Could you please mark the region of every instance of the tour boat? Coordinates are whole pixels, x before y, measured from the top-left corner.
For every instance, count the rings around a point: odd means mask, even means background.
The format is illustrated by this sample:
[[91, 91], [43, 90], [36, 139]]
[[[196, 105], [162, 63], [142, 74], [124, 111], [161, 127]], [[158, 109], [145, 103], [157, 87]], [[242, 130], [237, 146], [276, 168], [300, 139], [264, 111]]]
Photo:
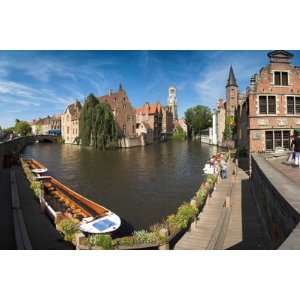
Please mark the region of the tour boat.
[[[69, 213], [74, 217], [80, 220], [80, 230], [87, 233], [109, 233], [118, 229], [121, 225], [121, 221], [120, 217], [108, 209], [88, 199], [69, 188], [51, 176], [40, 176], [38, 173], [36, 179], [42, 179], [45, 193], [44, 197], [46, 202], [58, 207], [65, 213]], [[32, 159], [26, 161], [29, 167], [32, 171], [35, 169], [47, 169], [40, 163]], [[58, 209], [54, 209], [55, 212]]]
[[31, 171], [36, 174], [40, 174], [45, 173], [49, 170], [46, 168], [41, 168], [37, 169], [32, 169]]

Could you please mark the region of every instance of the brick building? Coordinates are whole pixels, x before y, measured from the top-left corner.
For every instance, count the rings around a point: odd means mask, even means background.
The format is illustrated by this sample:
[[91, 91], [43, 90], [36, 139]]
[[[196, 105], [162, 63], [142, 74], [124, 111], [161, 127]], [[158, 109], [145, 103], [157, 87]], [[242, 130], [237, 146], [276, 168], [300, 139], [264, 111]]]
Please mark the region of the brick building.
[[132, 137], [136, 135], [136, 119], [135, 110], [132, 105], [125, 91], [122, 87], [122, 85], [120, 85], [119, 89], [116, 93], [109, 89], [109, 93], [106, 95], [98, 97], [99, 101], [105, 103], [109, 104], [111, 108], [114, 115], [117, 126], [118, 137]]
[[159, 140], [161, 136], [162, 132], [162, 123], [163, 115], [162, 108], [160, 104], [161, 103], [152, 103], [152, 104], [147, 102], [140, 108], [136, 109], [136, 124], [137, 132], [140, 132], [140, 127], [141, 127], [143, 123], [148, 125], [147, 127], [152, 131], [154, 140]]
[[41, 134], [44, 135], [51, 133], [55, 132], [56, 130], [57, 134], [61, 132], [61, 115], [54, 115], [52, 116], [48, 116], [44, 118], [39, 118], [38, 120], [34, 120], [31, 122], [32, 132], [35, 135]]
[[64, 112], [61, 116], [61, 128], [62, 138], [64, 139], [65, 143], [76, 143], [76, 140], [79, 136], [79, 126], [80, 112], [82, 108], [81, 104], [78, 100], [73, 103], [67, 106], [66, 110]]
[[173, 120], [173, 115], [172, 110], [170, 106], [162, 106], [162, 136], [166, 137], [165, 138], [173, 134], [174, 127]]
[[292, 54], [286, 51], [278, 50], [268, 53], [269, 60], [269, 64], [262, 68], [259, 73], [251, 77], [250, 83], [244, 100], [239, 102], [238, 113], [238, 132], [239, 134], [238, 139], [240, 144], [247, 145], [250, 152], [260, 152], [282, 150], [290, 148], [290, 137], [293, 133], [294, 129], [300, 127], [300, 68], [291, 64]]
[[216, 141], [218, 146], [222, 146], [224, 143], [224, 138], [223, 138], [225, 126], [226, 105], [226, 103], [223, 99], [219, 99], [217, 102], [217, 106], [215, 112], [216, 118], [216, 126], [215, 130], [216, 136], [217, 141]]

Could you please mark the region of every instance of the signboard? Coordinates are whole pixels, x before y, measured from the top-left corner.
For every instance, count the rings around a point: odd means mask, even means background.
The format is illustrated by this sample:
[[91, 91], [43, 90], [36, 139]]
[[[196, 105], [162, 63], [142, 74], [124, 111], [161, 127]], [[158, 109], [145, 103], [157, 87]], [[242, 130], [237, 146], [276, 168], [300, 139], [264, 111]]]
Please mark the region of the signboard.
[[256, 131], [252, 132], [252, 139], [255, 140], [261, 140], [262, 138], [262, 133], [259, 131]]

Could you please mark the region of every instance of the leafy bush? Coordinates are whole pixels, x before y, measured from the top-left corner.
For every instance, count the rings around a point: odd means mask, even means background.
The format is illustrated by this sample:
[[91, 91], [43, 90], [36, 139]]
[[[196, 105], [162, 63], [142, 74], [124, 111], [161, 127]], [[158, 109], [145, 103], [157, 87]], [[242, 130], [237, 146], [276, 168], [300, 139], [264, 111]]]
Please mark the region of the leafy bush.
[[133, 246], [135, 242], [133, 236], [127, 236], [113, 240], [113, 244], [115, 245], [126, 246]]
[[184, 229], [187, 228], [188, 224], [191, 219], [197, 215], [198, 211], [198, 209], [192, 206], [188, 203], [183, 203], [178, 209], [176, 214], [171, 215], [167, 217], [167, 223], [170, 231], [172, 235], [173, 234], [180, 229]]
[[41, 182], [39, 181], [34, 180], [32, 181], [30, 186], [37, 198], [40, 198], [42, 195], [43, 190], [43, 186]]
[[168, 228], [171, 234], [173, 234], [177, 232], [180, 228], [179, 222], [177, 216], [174, 214], [167, 216], [167, 220]]
[[57, 230], [63, 233], [64, 235], [64, 239], [67, 241], [72, 241], [74, 237], [75, 233], [79, 232], [79, 220], [78, 220], [74, 218], [64, 218], [60, 220], [56, 225]]
[[93, 234], [91, 235], [90, 235], [88, 239], [91, 246], [96, 246], [101, 247], [106, 250], [112, 249], [113, 248], [112, 239], [110, 235]]
[[154, 244], [159, 242], [160, 241], [159, 236], [156, 232], [149, 232], [145, 230], [141, 230], [139, 231], [135, 231], [133, 235], [135, 243], [138, 244]]
[[162, 229], [166, 229], [167, 227], [167, 223], [165, 222], [161, 222], [163, 223], [157, 223], [150, 226], [149, 229], [152, 232], [158, 232]]
[[185, 229], [183, 228], [187, 228], [188, 224], [191, 219], [197, 215], [198, 211], [198, 209], [192, 206], [188, 203], [183, 203], [178, 209], [177, 213], [176, 215], [179, 222], [180, 228]]
[[208, 193], [207, 189], [202, 185], [198, 191], [197, 190], [196, 197], [198, 201], [199, 201], [200, 205], [204, 204], [205, 201], [207, 197]]

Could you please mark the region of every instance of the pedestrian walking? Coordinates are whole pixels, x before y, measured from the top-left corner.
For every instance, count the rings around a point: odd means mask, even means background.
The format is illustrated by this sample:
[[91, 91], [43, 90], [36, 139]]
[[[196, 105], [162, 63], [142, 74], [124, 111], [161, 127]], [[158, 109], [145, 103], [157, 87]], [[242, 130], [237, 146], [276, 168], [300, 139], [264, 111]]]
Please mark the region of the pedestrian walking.
[[294, 138], [292, 142], [292, 149], [294, 153], [295, 159], [295, 165], [298, 165], [299, 169], [300, 167], [300, 129], [295, 129], [294, 136]]

